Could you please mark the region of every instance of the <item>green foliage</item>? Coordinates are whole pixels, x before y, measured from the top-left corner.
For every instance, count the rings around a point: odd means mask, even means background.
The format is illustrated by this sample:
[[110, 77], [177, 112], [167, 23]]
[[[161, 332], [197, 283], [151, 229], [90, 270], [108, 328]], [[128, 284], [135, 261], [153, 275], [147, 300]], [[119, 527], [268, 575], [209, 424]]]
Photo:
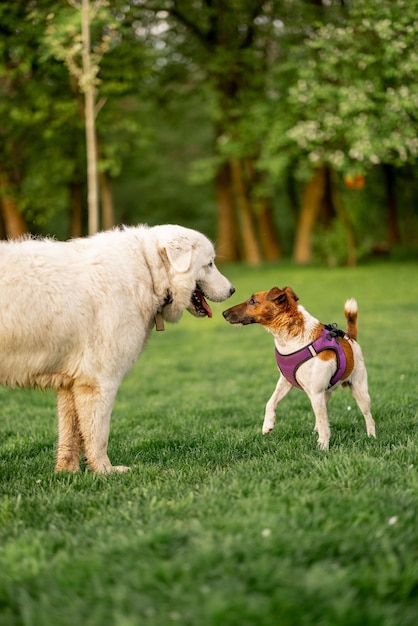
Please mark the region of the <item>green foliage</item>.
[[[286, 254], [291, 252], [302, 184], [316, 166], [326, 161], [343, 174], [367, 172], [365, 191], [348, 194], [346, 209], [357, 233], [362, 256], [384, 237], [385, 201], [378, 164], [382, 162], [399, 165], [399, 210], [402, 241], [416, 246], [416, 120], [418, 60], [414, 38], [417, 0], [389, 2], [368, 1], [319, 3], [308, 0], [261, 3], [257, 0], [212, 3], [183, 0], [124, 2], [116, 1], [103, 5], [93, 27], [93, 43], [97, 54], [95, 71], [100, 107], [97, 117], [100, 154], [99, 170], [106, 173], [113, 183], [117, 221], [180, 221], [216, 237], [216, 203], [211, 185], [221, 162], [233, 158], [247, 160], [257, 168], [250, 194], [273, 199], [275, 217]], [[85, 185], [85, 144], [81, 95], [64, 62], [73, 66], [78, 59], [79, 13], [70, 3], [52, 0], [0, 4], [0, 158], [16, 199], [32, 231], [66, 237], [71, 189]], [[103, 37], [108, 48], [103, 57]]]
[[[51, 232], [48, 228], [58, 216], [59, 222], [68, 217], [69, 189], [72, 184], [83, 184], [85, 177], [85, 141], [82, 108], [79, 89], [64, 64], [65, 60], [78, 78], [77, 69], [79, 50], [79, 11], [67, 3], [46, 1], [32, 3], [10, 3], [0, 7], [0, 18], [4, 35], [0, 42], [0, 74], [3, 78], [0, 88], [0, 112], [3, 122], [0, 130], [2, 169], [7, 171], [18, 204], [33, 231]], [[128, 52], [133, 40], [125, 33], [124, 25], [120, 24], [120, 32], [127, 35], [121, 42], [115, 35], [115, 22], [103, 5], [94, 26], [100, 26], [101, 32], [93, 32], [96, 65], [94, 69], [96, 85], [100, 88], [98, 100], [100, 106], [106, 104], [98, 116], [98, 126], [102, 159], [100, 169], [114, 175], [120, 174], [121, 162], [127, 152], [131, 152], [140, 125], [135, 118], [126, 116], [123, 105], [115, 100], [132, 93], [134, 80], [143, 75], [140, 71], [133, 72], [128, 65], [141, 59], [141, 49], [137, 41], [132, 52]], [[102, 64], [100, 75], [98, 63], [106, 48], [110, 48]], [[61, 237], [69, 233], [59, 229]]]
[[46, 224], [59, 208], [67, 207], [66, 184], [74, 170], [75, 140], [82, 129], [76, 102], [71, 93], [69, 81], [61, 71], [60, 65], [52, 59], [46, 59], [42, 42], [44, 34], [44, 19], [38, 16], [48, 14], [52, 2], [36, 2], [37, 16], [33, 11], [33, 6], [22, 3], [5, 3], [0, 7], [0, 19], [3, 31], [0, 47], [0, 70], [2, 77], [0, 96], [0, 113], [2, 120], [0, 132], [0, 151], [2, 166], [2, 173], [6, 172], [19, 206], [25, 216], [36, 228]]
[[347, 264], [348, 258], [347, 233], [346, 229], [340, 220], [335, 219], [331, 225], [326, 227], [322, 225], [319, 225], [313, 235], [313, 257], [315, 261], [332, 266], [343, 266]]
[[1, 389], [0, 454], [0, 623], [10, 626], [71, 626], [80, 623], [90, 626], [182, 623], [189, 626], [254, 625], [412, 626], [416, 623], [418, 538], [417, 524], [418, 452], [416, 425], [418, 414], [414, 360], [417, 352], [416, 311], [418, 292], [415, 265], [380, 265], [350, 269], [300, 269], [281, 264], [257, 269], [232, 266], [225, 270], [238, 289], [230, 304], [239, 302], [256, 290], [291, 284], [308, 310], [325, 322], [344, 323], [342, 310], [345, 297], [356, 296], [360, 310], [359, 336], [367, 364], [377, 440], [367, 439], [362, 418], [345, 389], [333, 395], [329, 406], [332, 435], [330, 453], [322, 454], [316, 448], [311, 407], [305, 395], [296, 389], [279, 405], [277, 426], [270, 436], [261, 436], [263, 409], [277, 379], [271, 336], [260, 327], [232, 328], [220, 316], [227, 303], [215, 304], [213, 320], [198, 320], [185, 313], [182, 322], [152, 336], [145, 354], [122, 384], [114, 410], [110, 448], [112, 461], [133, 466], [129, 475], [98, 476], [87, 473], [54, 475], [55, 413], [53, 394]]
[[[418, 57], [415, 44], [415, 23], [418, 6], [418, 1], [381, 2], [377, 0], [356, 0], [332, 20], [326, 21], [327, 13], [321, 23], [317, 23], [304, 40], [304, 45], [294, 52], [293, 79], [284, 95], [277, 100], [274, 110], [275, 121], [265, 147], [266, 163], [272, 158], [271, 170], [277, 174], [286, 164], [286, 157], [300, 158], [304, 155], [312, 168], [325, 163], [345, 172], [364, 173], [378, 163], [389, 163], [400, 166], [409, 161], [415, 163], [418, 153], [418, 141], [416, 135], [416, 111], [418, 103]], [[282, 69], [278, 66], [278, 81]]]
[[154, 108], [149, 106], [147, 102], [132, 104], [138, 107], [137, 115], [144, 122], [141, 134], [131, 138], [137, 143], [134, 147], [134, 159], [127, 150], [126, 157], [122, 162], [124, 176], [121, 181], [115, 181], [113, 186], [116, 202], [116, 221], [124, 223], [135, 222], [154, 224], [168, 222], [180, 223], [201, 230], [214, 239], [216, 235], [215, 216], [216, 211], [215, 200], [211, 181], [201, 179], [192, 183], [192, 163], [201, 156], [210, 151], [212, 138], [210, 128], [205, 123], [205, 108], [198, 94], [191, 93], [188, 97], [189, 106], [185, 111], [182, 98], [172, 98], [156, 118]]
[[[45, 31], [44, 42], [46, 49], [46, 54], [64, 62], [72, 76], [76, 79], [81, 92], [85, 92], [87, 87], [93, 85], [97, 87], [100, 83], [99, 75], [100, 65], [103, 55], [116, 45], [118, 38], [118, 25], [112, 13], [108, 0], [101, 0], [91, 4], [89, 14], [89, 29], [91, 40], [90, 60], [91, 64], [90, 76], [83, 71], [82, 56], [83, 50], [81, 28], [81, 4], [71, 3], [56, 7], [55, 11], [51, 11], [47, 16], [47, 25]], [[38, 17], [35, 10], [33, 17]]]

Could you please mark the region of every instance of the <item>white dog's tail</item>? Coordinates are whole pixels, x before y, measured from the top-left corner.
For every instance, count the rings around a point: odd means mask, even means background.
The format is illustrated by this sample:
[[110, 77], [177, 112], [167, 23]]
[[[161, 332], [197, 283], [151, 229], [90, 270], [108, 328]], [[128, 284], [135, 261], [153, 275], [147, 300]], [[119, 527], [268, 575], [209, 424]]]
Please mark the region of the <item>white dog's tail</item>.
[[344, 314], [347, 322], [346, 331], [350, 338], [356, 340], [357, 338], [357, 330], [358, 308], [357, 302], [353, 297], [345, 302], [344, 310]]

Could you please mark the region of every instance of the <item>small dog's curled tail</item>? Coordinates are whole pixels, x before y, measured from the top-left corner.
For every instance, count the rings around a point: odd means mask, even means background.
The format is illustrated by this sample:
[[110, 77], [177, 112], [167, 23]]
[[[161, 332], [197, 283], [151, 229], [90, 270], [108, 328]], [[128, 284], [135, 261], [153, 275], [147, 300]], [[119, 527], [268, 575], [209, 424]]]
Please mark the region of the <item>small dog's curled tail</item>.
[[353, 298], [346, 300], [344, 307], [344, 314], [347, 322], [346, 331], [350, 338], [356, 340], [357, 338], [357, 328], [358, 310], [358, 306], [357, 301]]

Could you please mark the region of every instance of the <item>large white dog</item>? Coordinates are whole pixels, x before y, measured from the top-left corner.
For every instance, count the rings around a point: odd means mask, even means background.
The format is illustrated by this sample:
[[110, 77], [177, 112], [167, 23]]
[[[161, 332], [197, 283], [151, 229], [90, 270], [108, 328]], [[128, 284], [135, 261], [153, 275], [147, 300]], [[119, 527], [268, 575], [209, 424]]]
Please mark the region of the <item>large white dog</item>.
[[107, 451], [112, 406], [121, 380], [130, 369], [143, 349], [154, 324], [163, 329], [163, 320], [176, 323], [186, 309], [198, 317], [211, 316], [212, 312], [204, 297], [219, 303], [234, 293], [233, 285], [218, 271], [214, 263], [215, 252], [212, 243], [199, 232], [176, 225], [126, 227], [100, 233], [91, 237], [61, 242], [45, 239], [25, 239], [0, 243], [0, 384], [11, 386], [34, 386], [55, 388], [57, 395], [59, 437], [55, 470], [77, 471], [82, 450], [91, 470], [98, 472], [125, 471], [128, 467], [111, 465]]

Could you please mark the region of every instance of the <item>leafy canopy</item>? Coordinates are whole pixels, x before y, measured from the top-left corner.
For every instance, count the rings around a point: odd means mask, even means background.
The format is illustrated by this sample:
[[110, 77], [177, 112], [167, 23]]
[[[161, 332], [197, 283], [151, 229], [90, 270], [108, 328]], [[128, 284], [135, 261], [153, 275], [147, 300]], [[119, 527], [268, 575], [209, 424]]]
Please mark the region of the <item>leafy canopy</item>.
[[[264, 153], [266, 163], [277, 175], [291, 159], [306, 159], [312, 167], [327, 163], [340, 171], [362, 173], [375, 164], [384, 163], [399, 165], [415, 161], [418, 154], [418, 140], [416, 132], [418, 103], [418, 51], [416, 44], [418, 0], [356, 0], [334, 17], [332, 21], [316, 23], [308, 30], [302, 46], [294, 47], [293, 62], [288, 64], [293, 78], [285, 92], [280, 92], [270, 103], [270, 123], [273, 119]], [[282, 81], [282, 67], [276, 69], [277, 82]]]

